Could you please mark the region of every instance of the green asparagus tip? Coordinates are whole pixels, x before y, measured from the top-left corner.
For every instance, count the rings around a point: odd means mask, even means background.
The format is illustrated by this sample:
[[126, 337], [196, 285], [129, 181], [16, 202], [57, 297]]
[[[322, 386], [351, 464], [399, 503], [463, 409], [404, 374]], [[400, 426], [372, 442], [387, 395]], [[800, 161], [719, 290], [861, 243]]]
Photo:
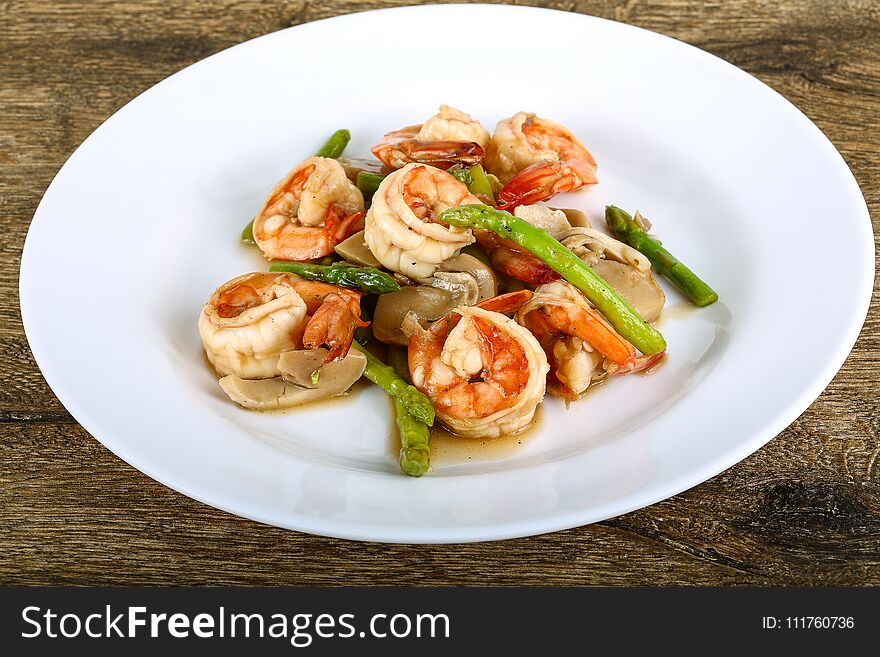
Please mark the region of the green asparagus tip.
[[457, 164], [447, 169], [447, 172], [455, 178], [470, 188], [473, 182], [473, 177], [469, 169]]
[[289, 261], [272, 260], [268, 269], [272, 272], [289, 272], [310, 280], [315, 280], [360, 290], [372, 294], [383, 294], [400, 290], [400, 285], [388, 274], [372, 267], [362, 267], [343, 262], [337, 262], [327, 265], [322, 265]]
[[710, 305], [718, 300], [718, 294], [692, 271], [665, 248], [659, 239], [647, 234], [647, 226], [638, 213], [633, 217], [617, 206], [609, 205], [606, 209], [605, 217], [607, 225], [615, 237], [644, 254], [651, 262], [655, 269], [674, 284], [698, 307], [704, 307]]
[[334, 159], [340, 157], [351, 138], [350, 130], [345, 129], [341, 129], [334, 132], [324, 145], [317, 151], [316, 156]]
[[399, 462], [401, 471], [410, 476], [415, 477], [419, 477], [426, 473], [430, 467], [430, 453], [429, 448], [424, 447], [401, 448]]

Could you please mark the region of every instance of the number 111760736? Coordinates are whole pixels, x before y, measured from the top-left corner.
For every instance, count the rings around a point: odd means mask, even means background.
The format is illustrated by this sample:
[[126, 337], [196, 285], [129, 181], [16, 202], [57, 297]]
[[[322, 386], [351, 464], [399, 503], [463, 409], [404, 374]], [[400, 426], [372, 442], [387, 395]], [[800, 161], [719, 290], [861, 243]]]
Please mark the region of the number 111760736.
[[778, 618], [771, 616], [766, 616], [762, 618], [762, 628], [767, 629], [844, 629], [850, 629], [854, 628], [854, 618], [850, 616], [805, 616]]

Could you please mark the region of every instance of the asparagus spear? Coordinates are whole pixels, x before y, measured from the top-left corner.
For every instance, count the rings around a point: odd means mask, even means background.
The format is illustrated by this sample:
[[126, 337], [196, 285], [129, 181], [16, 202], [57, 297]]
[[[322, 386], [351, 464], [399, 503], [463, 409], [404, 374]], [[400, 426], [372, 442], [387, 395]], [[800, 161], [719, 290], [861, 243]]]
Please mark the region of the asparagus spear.
[[659, 272], [665, 276], [685, 293], [696, 306], [703, 307], [718, 301], [717, 293], [679, 260], [665, 249], [659, 240], [650, 236], [643, 230], [637, 212], [635, 219], [618, 207], [609, 204], [606, 208], [605, 218], [607, 226], [617, 238], [644, 254]]
[[334, 159], [340, 157], [351, 138], [350, 130], [345, 129], [341, 129], [334, 132], [321, 148], [317, 152], [315, 156]]
[[491, 184], [485, 172], [480, 164], [473, 165], [468, 170], [473, 181], [467, 185], [472, 194], [484, 197], [494, 202], [494, 197]]
[[582, 291], [585, 295], [611, 323], [620, 335], [629, 341], [645, 355], [658, 353], [666, 349], [666, 342], [658, 331], [644, 322], [628, 303], [624, 300], [582, 260], [546, 232], [507, 212], [484, 205], [467, 205], [448, 209], [439, 216], [439, 220], [459, 227], [491, 230], [505, 238], [510, 239], [539, 258], [551, 268]]
[[494, 196], [492, 190], [492, 186], [485, 172], [479, 163], [470, 167], [465, 167], [462, 165], [455, 165], [446, 170], [448, 173], [467, 186], [469, 191], [474, 195], [478, 195], [494, 202]]
[[361, 192], [363, 193], [365, 200], [370, 200], [385, 177], [383, 176], [365, 171], [359, 171], [356, 180], [356, 185]]
[[363, 375], [403, 404], [410, 415], [429, 426], [434, 423], [434, 409], [429, 399], [415, 387], [406, 383], [391, 367], [383, 363], [368, 350], [356, 341], [351, 344], [367, 356], [367, 365]]
[[473, 182], [473, 177], [468, 167], [456, 164], [445, 171], [470, 188], [470, 186]]
[[391, 276], [372, 267], [360, 267], [340, 262], [336, 262], [329, 265], [320, 265], [297, 262], [276, 260], [271, 262], [269, 270], [273, 272], [289, 272], [309, 280], [316, 280], [337, 285], [361, 290], [373, 294], [382, 294], [401, 290], [400, 286]]
[[414, 477], [418, 477], [426, 473], [430, 466], [429, 429], [427, 425], [409, 413], [406, 406], [399, 398], [395, 398], [396, 420], [400, 436], [401, 446], [399, 457], [400, 468], [406, 474]]
[[[417, 477], [425, 473], [430, 468], [429, 430], [428, 426], [410, 414], [405, 405], [398, 399], [394, 398], [396, 418], [401, 444], [399, 459], [401, 470], [406, 474]], [[409, 373], [406, 349], [390, 348], [388, 354], [388, 363], [402, 379], [409, 382]]]
[[241, 240], [243, 244], [250, 245], [254, 245], [256, 244], [253, 232], [254, 219], [252, 219], [245, 227], [242, 231], [241, 236]]
[[[340, 129], [333, 133], [331, 136], [317, 152], [315, 156], [331, 158], [337, 158], [341, 155], [351, 138], [350, 130], [345, 129]], [[253, 226], [254, 220], [252, 219], [242, 231], [241, 236], [241, 243], [248, 245], [256, 245], [253, 233]]]

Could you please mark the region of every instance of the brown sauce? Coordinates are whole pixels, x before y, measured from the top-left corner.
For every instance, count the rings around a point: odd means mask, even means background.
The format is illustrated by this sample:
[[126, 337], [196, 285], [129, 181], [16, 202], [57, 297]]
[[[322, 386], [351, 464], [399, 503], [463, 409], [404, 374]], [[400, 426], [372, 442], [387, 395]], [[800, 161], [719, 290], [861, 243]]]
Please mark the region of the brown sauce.
[[665, 307], [661, 312], [660, 316], [654, 323], [655, 326], [659, 325], [664, 322], [670, 320], [676, 321], [687, 318], [699, 308], [688, 302], [681, 302], [674, 305]]
[[[447, 430], [438, 423], [431, 427], [429, 440], [432, 462], [440, 464], [450, 464], [481, 460], [499, 460], [514, 454], [538, 433], [543, 411], [543, 405], [539, 404], [529, 426], [524, 430], [514, 435], [505, 435], [494, 438], [468, 438], [457, 435]], [[306, 409], [333, 409], [347, 404], [363, 390], [374, 385], [363, 376], [344, 394], [326, 399], [316, 400], [288, 408], [272, 410], [262, 410], [246, 409], [237, 405], [240, 410], [269, 415], [284, 416]], [[386, 396], [389, 415], [391, 420], [388, 441], [389, 452], [395, 455], [400, 452], [400, 438], [394, 417], [395, 409], [391, 396]], [[221, 378], [202, 350], [202, 356], [205, 364], [216, 377]], [[605, 381], [590, 386], [586, 394]]]
[[[542, 411], [541, 405], [539, 405], [529, 426], [523, 431], [514, 435], [501, 436], [494, 438], [468, 438], [457, 435], [444, 428], [438, 423], [431, 427], [429, 440], [431, 461], [435, 464], [450, 464], [481, 460], [499, 460], [514, 454], [538, 433]], [[400, 450], [400, 442], [396, 424], [393, 423], [389, 438], [389, 449], [395, 454]]]

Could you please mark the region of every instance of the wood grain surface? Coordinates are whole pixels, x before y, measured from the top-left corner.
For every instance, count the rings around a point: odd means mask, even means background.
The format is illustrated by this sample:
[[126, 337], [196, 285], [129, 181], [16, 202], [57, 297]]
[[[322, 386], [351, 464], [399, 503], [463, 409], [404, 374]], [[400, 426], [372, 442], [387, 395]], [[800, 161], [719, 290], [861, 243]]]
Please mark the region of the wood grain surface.
[[[257, 524], [210, 508], [164, 487], [115, 457], [76, 423], [46, 385], [29, 351], [18, 310], [18, 265], [27, 228], [43, 192], [67, 157], [100, 123], [130, 99], [180, 68], [236, 43], [278, 29], [334, 15], [408, 3], [333, 1], [317, 2], [0, 2], [0, 287], [5, 302], [0, 307], [0, 584], [552, 584], [567, 585], [764, 584], [845, 585], [880, 584], [880, 317], [876, 287], [867, 324], [843, 369], [811, 408], [765, 448], [710, 481], [662, 503], [595, 525], [527, 539], [455, 546], [411, 546], [367, 544], [316, 537]], [[527, 3], [601, 16], [655, 30], [701, 47], [752, 73], [792, 101], [826, 133], [852, 168], [875, 219], [880, 211], [880, 4], [875, 0], [732, 0], [721, 2], [583, 0]], [[821, 254], [818, 263], [836, 256]]]

